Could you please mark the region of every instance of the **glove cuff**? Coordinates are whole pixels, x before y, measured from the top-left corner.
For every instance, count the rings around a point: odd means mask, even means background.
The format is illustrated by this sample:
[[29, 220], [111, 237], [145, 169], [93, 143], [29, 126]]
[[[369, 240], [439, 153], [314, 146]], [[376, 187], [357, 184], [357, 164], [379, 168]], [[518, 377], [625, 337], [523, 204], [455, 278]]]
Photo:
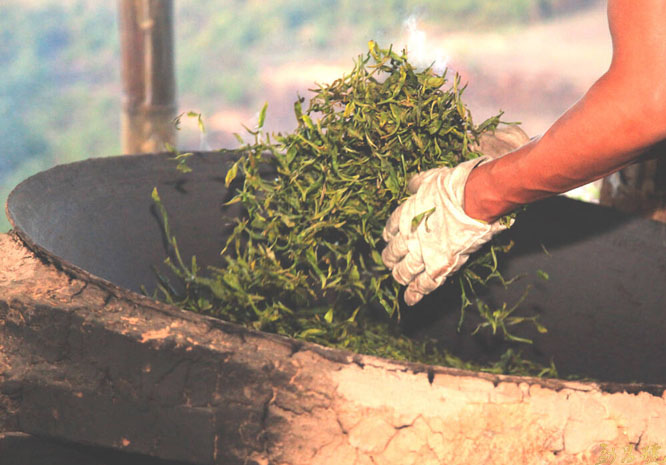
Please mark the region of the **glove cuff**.
[[481, 156], [481, 157], [463, 162], [456, 166], [452, 171], [449, 176], [444, 179], [442, 187], [446, 192], [452, 202], [449, 206], [453, 215], [462, 223], [478, 229], [482, 231], [486, 230], [494, 234], [509, 227], [499, 220], [489, 223], [471, 217], [466, 214], [464, 210], [464, 205], [465, 189], [467, 181], [473, 169], [492, 160], [492, 158], [487, 156]]
[[[445, 175], [439, 178], [439, 196], [441, 204], [456, 224], [455, 231], [448, 238], [450, 244], [457, 252], [452, 259], [443, 266], [439, 260], [431, 260], [428, 254], [422, 254], [426, 272], [431, 276], [446, 276], [458, 270], [471, 254], [477, 250], [495, 235], [509, 227], [498, 220], [492, 223], [486, 223], [470, 217], [464, 212], [463, 206], [465, 187], [468, 178], [472, 170], [481, 164], [488, 162], [491, 158], [485, 156], [461, 163]], [[426, 237], [421, 237], [421, 242], [425, 241]]]

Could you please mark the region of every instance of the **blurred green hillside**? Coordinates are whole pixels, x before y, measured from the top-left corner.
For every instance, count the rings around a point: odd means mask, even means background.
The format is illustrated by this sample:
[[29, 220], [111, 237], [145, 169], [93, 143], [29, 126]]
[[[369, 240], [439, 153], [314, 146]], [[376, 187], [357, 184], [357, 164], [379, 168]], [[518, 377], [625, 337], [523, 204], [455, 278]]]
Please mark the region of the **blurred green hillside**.
[[[261, 88], [254, 80], [264, 65], [312, 58], [345, 57], [349, 59], [365, 50], [367, 41], [371, 38], [385, 44], [400, 31], [406, 18], [413, 15], [422, 21], [449, 29], [520, 25], [579, 8], [596, 0], [366, 0], [314, 0], [307, 2], [292, 0], [241, 0], [223, 1], [216, 0], [205, 2], [176, 2], [176, 56], [179, 102], [185, 110], [195, 107], [209, 114], [218, 106], [259, 108], [264, 99]], [[55, 165], [96, 156], [114, 155], [120, 152], [119, 131], [120, 96], [119, 50], [115, 2], [33, 0], [29, 1], [8, 0], [0, 4], [0, 189], [0, 202], [4, 203], [9, 191], [26, 176]], [[9, 226], [3, 214], [0, 220], [0, 232], [7, 230]]]

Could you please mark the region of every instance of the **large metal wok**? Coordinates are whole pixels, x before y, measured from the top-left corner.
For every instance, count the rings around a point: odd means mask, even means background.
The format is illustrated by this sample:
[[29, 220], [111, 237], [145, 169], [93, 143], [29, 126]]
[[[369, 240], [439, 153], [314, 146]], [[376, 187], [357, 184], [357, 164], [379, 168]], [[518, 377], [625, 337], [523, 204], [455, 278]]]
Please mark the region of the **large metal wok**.
[[[552, 358], [562, 375], [578, 375], [604, 381], [666, 384], [666, 317], [666, 225], [626, 215], [598, 206], [559, 197], [538, 203], [519, 215], [516, 225], [501, 240], [514, 240], [515, 248], [502, 258], [505, 276], [523, 276], [507, 290], [498, 285], [489, 289], [486, 297], [497, 304], [517, 302], [527, 286], [531, 288], [519, 314], [537, 313], [549, 333], [539, 335], [533, 328], [517, 329], [516, 334], [533, 338], [535, 343], [526, 349], [526, 355], [547, 364]], [[10, 195], [7, 211], [15, 230], [27, 245], [68, 271], [92, 281], [102, 280], [138, 293], [143, 285], [150, 291], [155, 288], [156, 279], [153, 267], [161, 264], [167, 253], [159, 217], [149, 194], [156, 186], [169, 212], [171, 225], [184, 255], [196, 255], [202, 265], [221, 265], [219, 253], [238, 209], [222, 206], [228, 195], [223, 178], [234, 156], [232, 152], [195, 154], [191, 162], [193, 173], [181, 174], [164, 154], [100, 158], [56, 167], [25, 180]], [[458, 308], [457, 285], [453, 281], [415, 308], [403, 310], [405, 329], [418, 337], [433, 337], [460, 357], [481, 361], [496, 358], [509, 344], [487, 335], [469, 337], [474, 319], [457, 335]]]

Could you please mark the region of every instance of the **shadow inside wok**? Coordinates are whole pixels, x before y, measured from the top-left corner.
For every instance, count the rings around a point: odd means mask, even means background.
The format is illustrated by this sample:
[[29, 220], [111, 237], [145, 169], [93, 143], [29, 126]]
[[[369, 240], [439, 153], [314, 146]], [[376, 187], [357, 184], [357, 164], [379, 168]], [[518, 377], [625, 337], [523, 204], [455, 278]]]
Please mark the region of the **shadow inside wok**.
[[[549, 333], [539, 335], [529, 323], [512, 331], [517, 335], [533, 338], [534, 344], [523, 348], [525, 354], [546, 364], [553, 359], [561, 376], [575, 374], [604, 381], [666, 384], [666, 319], [664, 315], [666, 296], [666, 225], [621, 214], [610, 209], [559, 197], [536, 203], [520, 215], [514, 227], [500, 237], [501, 241], [514, 241], [515, 245], [509, 254], [501, 257], [503, 276], [522, 276], [507, 289], [496, 285], [484, 290], [484, 297], [494, 306], [511, 305], [520, 299], [526, 287], [531, 288], [517, 315], [537, 314]], [[162, 263], [166, 255], [166, 242], [150, 192], [156, 187], [168, 211], [171, 228], [185, 260], [195, 254], [200, 265], [222, 266], [219, 252], [240, 211], [237, 206], [223, 207], [229, 195], [223, 181], [234, 156], [232, 152], [196, 154], [191, 160], [192, 173], [179, 173], [164, 154], [100, 158], [54, 168], [25, 180], [10, 195], [7, 210], [16, 231], [30, 247], [49, 255], [52, 261], [88, 279], [102, 279], [132, 291], [140, 291], [142, 284], [151, 292], [157, 284], [153, 267]], [[418, 338], [433, 338], [461, 358], [481, 361], [494, 359], [511, 345], [487, 335], [469, 337], [475, 325], [474, 309], [470, 309], [461, 335], [456, 333], [459, 316], [459, 286], [455, 277], [415, 308], [402, 308], [405, 330]]]

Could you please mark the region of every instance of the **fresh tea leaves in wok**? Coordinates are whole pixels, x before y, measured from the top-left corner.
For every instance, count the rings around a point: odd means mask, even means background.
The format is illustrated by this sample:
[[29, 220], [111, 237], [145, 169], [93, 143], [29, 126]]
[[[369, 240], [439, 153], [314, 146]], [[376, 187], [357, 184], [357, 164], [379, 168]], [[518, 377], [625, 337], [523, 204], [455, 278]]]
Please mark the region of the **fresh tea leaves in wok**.
[[[240, 157], [227, 173], [226, 184], [237, 189], [229, 203], [241, 203], [246, 214], [240, 217], [222, 252], [226, 265], [201, 276], [195, 260], [186, 265], [178, 251], [176, 240], [169, 232], [166, 212], [155, 190], [154, 198], [161, 210], [173, 255], [166, 263], [185, 283], [183, 295], [175, 293], [165, 280], [160, 288], [165, 300], [186, 308], [261, 330], [373, 355], [450, 365], [472, 367], [422, 342], [413, 341], [399, 333], [400, 288], [381, 261], [382, 230], [390, 214], [407, 195], [407, 180], [416, 173], [439, 166], [452, 166], [480, 155], [474, 148], [483, 132], [496, 130], [500, 114], [476, 126], [461, 97], [463, 91], [458, 75], [450, 81], [430, 68], [419, 72], [408, 62], [406, 54], [382, 49], [371, 42], [369, 53], [358, 58], [351, 73], [316, 89], [306, 109], [302, 97], [293, 104], [298, 125], [293, 132], [270, 136], [261, 131], [267, 108], [260, 113], [258, 129], [249, 131], [255, 140], [240, 149]], [[513, 340], [521, 340], [510, 333], [510, 325], [528, 321], [540, 327], [534, 317], [514, 317], [512, 307], [493, 311], [477, 299], [476, 287], [487, 285], [490, 280], [505, 281], [498, 271], [497, 255], [510, 247], [505, 244], [492, 244], [458, 273], [464, 312], [467, 307], [478, 308], [483, 321], [477, 330], [487, 326]], [[521, 359], [511, 350], [494, 366], [486, 370], [531, 374], [553, 374], [553, 367], [546, 369]], [[177, 157], [180, 169], [185, 169], [183, 155]], [[268, 166], [274, 174], [266, 175]]]

